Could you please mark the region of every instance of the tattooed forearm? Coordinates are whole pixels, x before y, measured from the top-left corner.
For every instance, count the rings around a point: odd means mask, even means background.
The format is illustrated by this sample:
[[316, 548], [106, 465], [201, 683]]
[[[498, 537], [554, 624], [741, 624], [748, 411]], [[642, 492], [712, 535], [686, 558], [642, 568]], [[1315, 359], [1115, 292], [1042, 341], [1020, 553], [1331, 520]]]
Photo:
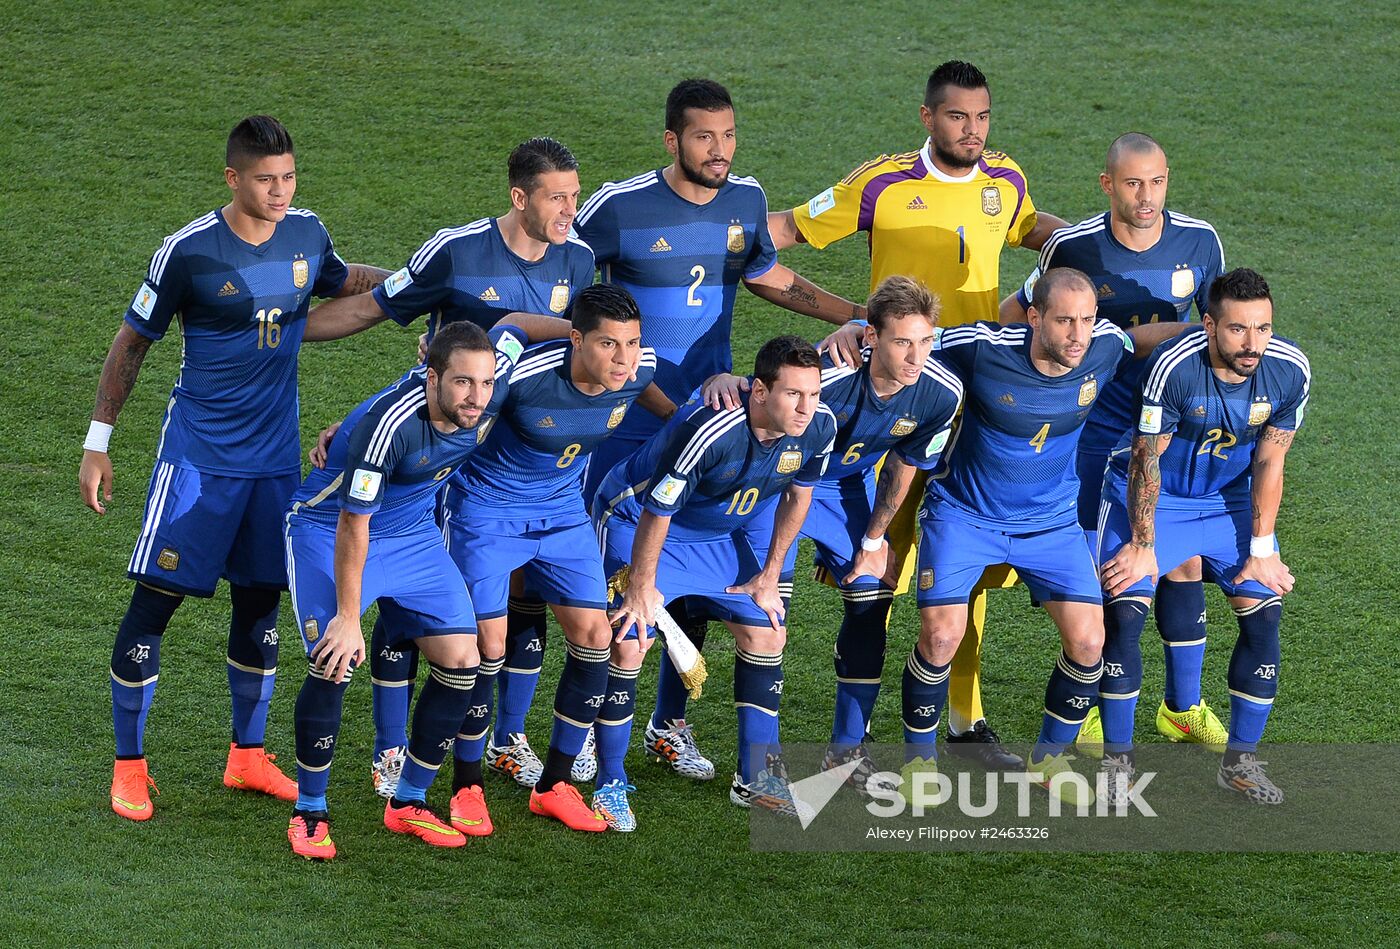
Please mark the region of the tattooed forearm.
[[1260, 438], [1263, 443], [1276, 445], [1283, 448], [1290, 447], [1295, 435], [1295, 431], [1291, 430], [1285, 430], [1272, 427], [1266, 427], [1261, 434]]
[[913, 472], [910, 468], [893, 457], [892, 452], [887, 458], [878, 475], [875, 499], [866, 532], [867, 536], [879, 536], [884, 534], [903, 502], [908, 489], [909, 477]]
[[1162, 436], [1136, 436], [1133, 441], [1132, 454], [1129, 470], [1128, 504], [1133, 543], [1140, 547], [1152, 548], [1155, 543], [1155, 512], [1161, 489], [1160, 451], [1166, 446]]
[[783, 292], [783, 296], [790, 302], [817, 309], [819, 305], [816, 293], [801, 284], [795, 279]]
[[367, 292], [380, 285], [391, 275], [389, 271], [363, 264], [350, 264], [349, 269], [349, 274], [342, 288], [335, 296], [339, 297], [355, 295]]
[[92, 419], [114, 425], [124, 404], [134, 387], [139, 371], [152, 340], [123, 325], [113, 342], [105, 361], [99, 382]]

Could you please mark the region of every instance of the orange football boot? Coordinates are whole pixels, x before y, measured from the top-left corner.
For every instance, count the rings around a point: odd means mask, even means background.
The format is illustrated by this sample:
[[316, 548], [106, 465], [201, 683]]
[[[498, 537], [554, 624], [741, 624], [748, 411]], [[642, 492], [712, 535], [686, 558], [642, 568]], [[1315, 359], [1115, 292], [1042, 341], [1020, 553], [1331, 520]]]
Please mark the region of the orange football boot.
[[310, 860], [328, 860], [336, 857], [336, 847], [330, 836], [328, 815], [323, 811], [309, 812], [295, 811], [288, 825], [287, 836], [294, 853]]
[[608, 828], [607, 822], [585, 803], [581, 794], [575, 786], [565, 781], [558, 781], [549, 791], [542, 793], [532, 789], [529, 802], [529, 809], [534, 814], [553, 818], [563, 823], [573, 831], [600, 832]]
[[288, 802], [296, 801], [298, 795], [296, 782], [288, 777], [274, 764], [277, 755], [267, 754], [262, 747], [240, 749], [231, 743], [223, 781], [224, 785], [231, 788], [263, 793]]
[[463, 847], [467, 841], [464, 834], [439, 818], [421, 801], [406, 802], [402, 807], [394, 807], [394, 800], [386, 802], [384, 825], [395, 833], [410, 834], [433, 846], [450, 848]]
[[484, 790], [480, 785], [461, 788], [453, 795], [450, 805], [450, 817], [452, 825], [464, 834], [471, 836], [489, 836], [493, 831], [493, 826], [484, 797]]
[[154, 812], [149, 790], [154, 790], [156, 794], [160, 793], [155, 783], [148, 773], [145, 757], [139, 759], [115, 760], [110, 796], [112, 810], [120, 816], [135, 821], [149, 820]]

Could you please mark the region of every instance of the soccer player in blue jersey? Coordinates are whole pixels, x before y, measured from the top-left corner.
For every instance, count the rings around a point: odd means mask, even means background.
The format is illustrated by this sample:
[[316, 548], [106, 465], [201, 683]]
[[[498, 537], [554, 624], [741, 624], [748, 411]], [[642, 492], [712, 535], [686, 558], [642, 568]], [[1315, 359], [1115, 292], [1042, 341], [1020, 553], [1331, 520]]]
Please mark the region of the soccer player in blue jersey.
[[[734, 803], [793, 814], [794, 806], [780, 758], [754, 759], [778, 741], [786, 603], [780, 579], [784, 560], [806, 516], [813, 489], [825, 469], [836, 431], [836, 419], [820, 401], [820, 357], [808, 342], [786, 335], [766, 343], [756, 356], [753, 388], [734, 409], [713, 409], [700, 400], [689, 403], [636, 454], [615, 466], [600, 486], [593, 509], [608, 575], [630, 563], [630, 580], [614, 618], [618, 628], [604, 706], [596, 722], [600, 789], [612, 788], [610, 797], [595, 796], [595, 806], [613, 823], [622, 813], [632, 825], [624, 760], [630, 737], [637, 677], [658, 608], [682, 596], [697, 599], [732, 631], [736, 645], [734, 691], [738, 720], [739, 763], [729, 794]], [[771, 508], [763, 502], [781, 493], [771, 531], [748, 532]]]
[[294, 853], [315, 860], [335, 857], [326, 800], [329, 772], [340, 727], [344, 695], [354, 668], [366, 655], [360, 617], [375, 599], [390, 617], [391, 645], [400, 637], [411, 640], [433, 668], [418, 700], [406, 761], [394, 795], [385, 806], [384, 824], [394, 832], [414, 835], [433, 846], [461, 847], [467, 838], [428, 809], [425, 797], [466, 710], [479, 662], [471, 597], [446, 551], [433, 515], [440, 484], [476, 449], [501, 407], [509, 387], [497, 382], [507, 376], [524, 343], [519, 330], [502, 325], [490, 337], [473, 323], [462, 321], [437, 333], [425, 364], [362, 403], [346, 418], [329, 446], [326, 468], [314, 468], [296, 494], [286, 519], [285, 554], [294, 611], [311, 663], [296, 704], [297, 799], [287, 833]]
[[[940, 306], [924, 284], [899, 274], [882, 280], [866, 303], [869, 322], [862, 361], [857, 365], [836, 365], [829, 354], [823, 357], [822, 401], [834, 414], [838, 424], [835, 446], [825, 474], [813, 490], [812, 503], [799, 534], [815, 541], [817, 565], [839, 584], [845, 614], [835, 641], [836, 705], [830, 748], [823, 766], [831, 768], [853, 759], [861, 762], [850, 781], [860, 790], [877, 771], [863, 748], [879, 691], [885, 653], [886, 625], [893, 597], [893, 579], [866, 569], [863, 562], [888, 545], [883, 537], [893, 509], [872, 524], [876, 462], [891, 450], [907, 463], [889, 467], [885, 479], [936, 467], [962, 402], [963, 385], [956, 375], [931, 356]], [[706, 392], [723, 387], [729, 401], [738, 378], [729, 376], [707, 382]], [[798, 551], [794, 543], [783, 566], [783, 580], [790, 580]], [[757, 518], [754, 531], [764, 533], [773, 521], [767, 516]], [[719, 408], [721, 395], [714, 396], [710, 405]]]
[[1297, 345], [1273, 333], [1273, 303], [1268, 285], [1258, 273], [1242, 267], [1211, 282], [1203, 332], [1190, 333], [1160, 349], [1148, 365], [1140, 386], [1141, 406], [1134, 431], [1123, 438], [1104, 480], [1100, 535], [1101, 574], [1107, 597], [1105, 659], [1116, 660], [1104, 673], [1103, 717], [1108, 785], [1125, 793], [1135, 774], [1131, 748], [1133, 712], [1142, 676], [1139, 639], [1159, 571], [1170, 570], [1189, 557], [1201, 556], [1206, 573], [1229, 598], [1241, 629], [1229, 664], [1230, 723], [1217, 783], [1259, 804], [1281, 804], [1284, 794], [1268, 777], [1256, 753], [1276, 694], [1280, 665], [1279, 628], [1283, 596], [1291, 591], [1295, 580], [1279, 554], [1274, 532], [1282, 494], [1285, 457], [1304, 418], [1310, 391], [1310, 363]]
[[[709, 376], [730, 370], [733, 308], [740, 283], [765, 301], [839, 325], [863, 314], [863, 308], [823, 290], [780, 263], [768, 229], [766, 193], [755, 179], [730, 173], [737, 142], [735, 112], [728, 90], [712, 80], [688, 79], [677, 84], [667, 96], [663, 141], [673, 160], [669, 166], [601, 186], [581, 208], [574, 228], [593, 249], [604, 281], [625, 287], [635, 298], [643, 315], [643, 342], [657, 352], [656, 383], [675, 404], [682, 404]], [[663, 664], [656, 711], [647, 732], [648, 747], [682, 774], [703, 779], [713, 778], [713, 767], [694, 746], [681, 718], [685, 689], [669, 664]], [[585, 495], [589, 497], [617, 461], [635, 452], [661, 425], [650, 414], [633, 412], [593, 456], [585, 483]], [[704, 618], [699, 618], [692, 637], [703, 642]]]
[[[452, 554], [473, 594], [482, 652], [497, 655], [506, 645], [508, 595], [513, 571], [523, 570], [527, 584], [552, 606], [566, 638], [566, 657], [555, 699], [553, 728], [548, 752], [531, 798], [531, 810], [556, 817], [571, 826], [599, 821], [568, 780], [591, 780], [596, 770], [570, 774], [601, 706], [607, 681], [612, 634], [607, 612], [607, 585], [597, 541], [581, 491], [583, 473], [592, 451], [618, 428], [655, 373], [655, 353], [641, 345], [641, 317], [628, 291], [608, 284], [581, 289], [570, 305], [571, 338], [528, 348], [510, 376], [510, 390], [490, 441], [461, 470], [463, 488], [450, 486], [444, 533], [450, 540]], [[451, 816], [454, 826], [471, 835], [488, 835], [492, 828], [481, 780], [486, 723], [474, 712], [457, 735]], [[617, 817], [618, 829], [631, 830]]]
[[[1074, 804], [1087, 785], [1054, 779], [1071, 768], [1066, 746], [1073, 741], [1099, 683], [1103, 637], [1102, 601], [1092, 554], [1076, 521], [1078, 485], [1072, 466], [1079, 432], [1100, 391], [1134, 352], [1145, 352], [1179, 328], [1156, 326], [1134, 328], [1132, 337], [1109, 321], [1096, 319], [1094, 285], [1079, 271], [1059, 267], [1045, 272], [1034, 288], [1029, 324], [1004, 328], [981, 322], [943, 331], [937, 346], [938, 357], [964, 382], [966, 406], [945, 470], [928, 479], [917, 578], [921, 630], [903, 676], [903, 714], [906, 748], [906, 782], [917, 772], [936, 770], [936, 732], [948, 688], [949, 665], [964, 632], [970, 592], [987, 567], [1003, 563], [1014, 567], [1060, 630], [1062, 650], [1048, 684], [1041, 731], [1029, 768], [1051, 792]], [[891, 478], [888, 497], [877, 492], [876, 509], [897, 508], [906, 478]], [[885, 464], [905, 464], [896, 453]]]
[[[505, 214], [439, 230], [416, 251], [406, 265], [372, 293], [324, 304], [312, 313], [323, 333], [336, 334], [389, 318], [404, 326], [427, 313], [429, 338], [445, 324], [467, 319], [487, 329], [507, 314], [525, 330], [558, 335], [536, 324], [541, 318], [524, 314], [563, 314], [576, 293], [593, 282], [595, 266], [591, 248], [570, 233], [579, 198], [578, 163], [570, 149], [552, 138], [536, 137], [517, 145], [507, 160], [510, 208]], [[466, 732], [487, 734], [497, 677], [501, 676], [502, 708], [511, 712], [498, 737], [510, 736], [500, 748], [493, 744], [489, 762], [531, 787], [539, 780], [542, 764], [523, 736], [523, 721], [537, 682], [543, 653], [545, 618], [543, 601], [521, 597], [511, 611], [511, 633], [505, 648], [483, 638], [482, 663], [472, 708], [481, 712]], [[416, 654], [411, 648], [393, 649], [387, 645], [382, 620], [375, 625], [370, 661], [375, 700], [374, 783], [381, 796], [391, 796], [403, 758], [410, 693], [416, 676]], [[467, 519], [448, 510], [448, 522], [461, 526]], [[457, 537], [449, 545], [460, 551], [466, 541]], [[458, 503], [465, 495], [459, 490], [452, 495]]]
[[114, 642], [110, 671], [116, 752], [110, 804], [117, 814], [139, 822], [151, 818], [150, 780], [142, 740], [157, 681], [162, 637], [184, 596], [212, 597], [221, 576], [229, 581], [232, 609], [226, 661], [233, 714], [232, 741], [223, 780], [226, 786], [292, 799], [296, 788], [264, 752], [264, 735], [278, 652], [277, 614], [286, 578], [281, 558], [280, 520], [299, 478], [297, 363], [311, 296], [339, 296], [367, 291], [388, 272], [343, 262], [316, 214], [290, 206], [297, 183], [292, 137], [276, 119], [259, 115], [241, 120], [228, 137], [225, 176], [232, 200], [168, 236], [157, 250], [104, 363], [79, 475], [82, 499], [100, 515], [112, 498], [113, 475], [107, 442], [151, 344], [163, 337], [178, 314], [183, 340], [184, 361], [165, 414], [140, 535], [127, 572], [137, 585]]
[[[1099, 315], [1126, 329], [1136, 325], [1190, 319], [1193, 302], [1198, 315], [1205, 314], [1207, 289], [1224, 270], [1223, 249], [1217, 233], [1208, 223], [1165, 208], [1169, 171], [1166, 155], [1158, 143], [1143, 133], [1131, 132], [1118, 137], [1110, 146], [1099, 184], [1109, 199], [1109, 211], [1054, 232], [1042, 250], [1039, 266], [1022, 289], [1001, 303], [1001, 322], [1022, 322], [1037, 273], [1061, 265], [1083, 270], [1095, 284]], [[1157, 728], [1169, 738], [1224, 746], [1225, 731], [1212, 709], [1201, 700], [1200, 677], [1205, 645], [1205, 604], [1200, 559], [1192, 557], [1159, 582], [1154, 610], [1166, 658], [1166, 693], [1157, 713]], [[1103, 475], [1109, 452], [1133, 426], [1141, 362], [1134, 363], [1103, 389], [1083, 428], [1076, 463], [1080, 484], [1079, 521], [1094, 549]], [[1092, 745], [1103, 742], [1098, 704], [1090, 708], [1079, 742]]]

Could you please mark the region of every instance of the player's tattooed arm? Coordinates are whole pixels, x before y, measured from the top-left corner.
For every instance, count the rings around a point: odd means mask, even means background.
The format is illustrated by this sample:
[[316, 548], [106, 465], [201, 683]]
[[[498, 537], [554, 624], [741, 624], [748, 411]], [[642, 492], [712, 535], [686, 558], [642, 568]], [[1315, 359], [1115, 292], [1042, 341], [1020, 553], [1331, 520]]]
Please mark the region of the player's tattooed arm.
[[1160, 455], [1171, 441], [1172, 435], [1136, 435], [1133, 440], [1128, 482], [1128, 510], [1132, 534], [1132, 544], [1141, 548], [1150, 549], [1155, 546], [1155, 514], [1161, 489]]
[[1265, 427], [1256, 446], [1252, 463], [1252, 492], [1253, 535], [1259, 537], [1273, 534], [1283, 491], [1283, 474], [1286, 455], [1293, 442], [1295, 431], [1271, 427]]
[[858, 548], [855, 552], [851, 570], [841, 582], [848, 585], [861, 576], [870, 576], [882, 579], [892, 587], [898, 576], [891, 577], [896, 559], [891, 557], [891, 548], [884, 536], [890, 524], [905, 500], [916, 469], [899, 458], [895, 452], [889, 452], [878, 474], [875, 498], [864, 534], [865, 538], [882, 540], [880, 548], [874, 551]]
[[348, 276], [344, 284], [334, 297], [346, 297], [366, 293], [380, 285], [391, 275], [391, 271], [363, 264], [348, 264]]
[[112, 343], [104, 363], [98, 386], [96, 401], [92, 416], [93, 420], [114, 425], [124, 404], [134, 387], [139, 371], [153, 340], [133, 330], [130, 325], [123, 323]]
[[864, 307], [824, 290], [781, 264], [775, 264], [769, 271], [755, 278], [743, 281], [750, 291], [771, 303], [800, 314], [810, 316], [841, 326], [853, 319], [862, 319], [865, 315]]

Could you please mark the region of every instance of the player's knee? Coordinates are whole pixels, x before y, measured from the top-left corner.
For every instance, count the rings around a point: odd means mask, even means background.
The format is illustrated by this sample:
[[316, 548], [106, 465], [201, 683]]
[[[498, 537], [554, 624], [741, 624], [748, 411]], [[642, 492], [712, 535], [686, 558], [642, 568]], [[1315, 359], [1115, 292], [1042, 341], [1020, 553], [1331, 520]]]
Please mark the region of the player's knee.
[[1062, 633], [1062, 644], [1065, 654], [1074, 662], [1081, 665], [1096, 665], [1103, 656], [1104, 636], [1103, 628], [1079, 629]]
[[495, 658], [504, 658], [506, 649], [506, 623], [493, 620], [480, 623], [477, 636], [476, 646], [481, 656]]
[[950, 662], [963, 638], [965, 630], [962, 626], [939, 623], [932, 623], [925, 621], [922, 626], [916, 647], [924, 660], [934, 665], [944, 665]]
[[1203, 570], [1201, 557], [1197, 556], [1189, 559], [1161, 577], [1162, 579], [1174, 582], [1200, 582], [1203, 578]]
[[607, 649], [614, 633], [604, 613], [599, 612], [567, 632], [566, 638], [574, 644], [591, 649]]
[[1259, 699], [1272, 699], [1277, 693], [1281, 654], [1279, 635], [1282, 602], [1279, 597], [1235, 606], [1235, 610], [1240, 627], [1240, 635], [1231, 658], [1228, 678], [1231, 689]]
[[637, 639], [627, 639], [620, 642], [614, 641], [611, 645], [611, 663], [620, 669], [629, 671], [639, 669], [643, 662], [644, 656]]
[[736, 627], [733, 631], [736, 647], [749, 652], [768, 655], [781, 653], [786, 646], [786, 629], [774, 630], [770, 628], [746, 627]]

